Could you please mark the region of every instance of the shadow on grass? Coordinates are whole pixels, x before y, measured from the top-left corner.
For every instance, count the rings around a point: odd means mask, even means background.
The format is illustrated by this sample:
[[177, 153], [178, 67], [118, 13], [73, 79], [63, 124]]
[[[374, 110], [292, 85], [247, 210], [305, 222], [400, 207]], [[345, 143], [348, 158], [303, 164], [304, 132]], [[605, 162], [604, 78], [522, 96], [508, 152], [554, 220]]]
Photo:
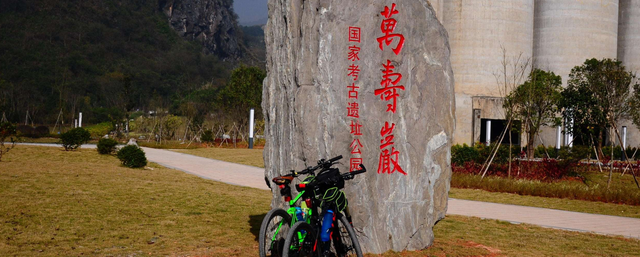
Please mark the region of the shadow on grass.
[[249, 223], [250, 227], [250, 231], [255, 237], [255, 241], [257, 242], [259, 238], [259, 235], [261, 224], [263, 220], [267, 213], [262, 213], [264, 214], [256, 215], [250, 215]]

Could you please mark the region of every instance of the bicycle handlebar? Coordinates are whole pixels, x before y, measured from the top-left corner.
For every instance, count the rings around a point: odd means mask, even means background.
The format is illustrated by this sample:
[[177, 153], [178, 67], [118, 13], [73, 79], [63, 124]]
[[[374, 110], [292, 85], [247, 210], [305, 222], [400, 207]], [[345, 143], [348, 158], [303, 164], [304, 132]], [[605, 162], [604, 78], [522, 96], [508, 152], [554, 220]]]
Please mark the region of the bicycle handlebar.
[[367, 171], [364, 165], [363, 164], [359, 164], [360, 170], [352, 171], [354, 172], [349, 172], [341, 174], [341, 175], [345, 180], [349, 180], [354, 178], [355, 176], [356, 175], [364, 173]]
[[299, 172], [297, 172], [293, 171], [293, 175], [297, 176], [298, 175], [302, 175], [311, 173], [315, 171], [320, 168], [328, 168], [333, 165], [336, 161], [341, 159], [344, 157], [341, 155], [339, 155], [328, 160], [322, 159], [319, 160], [317, 165], [313, 167], [310, 166]]
[[332, 163], [343, 158], [343, 157], [344, 156], [340, 155], [338, 156], [337, 156], [328, 160], [327, 162], [330, 163]]

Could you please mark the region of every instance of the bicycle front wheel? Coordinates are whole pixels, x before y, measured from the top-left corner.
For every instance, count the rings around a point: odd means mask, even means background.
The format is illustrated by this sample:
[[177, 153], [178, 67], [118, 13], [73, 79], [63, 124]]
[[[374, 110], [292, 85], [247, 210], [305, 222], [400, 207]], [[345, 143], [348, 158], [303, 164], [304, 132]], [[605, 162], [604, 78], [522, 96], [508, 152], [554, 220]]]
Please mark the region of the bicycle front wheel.
[[283, 256], [283, 248], [289, 229], [291, 221], [291, 217], [285, 210], [277, 208], [270, 211], [264, 218], [261, 225], [259, 236], [259, 257], [279, 257]]
[[316, 247], [316, 242], [317, 236], [315, 231], [312, 226], [304, 221], [300, 221], [295, 223], [289, 231], [284, 244], [284, 252], [283, 257], [313, 257]]
[[362, 252], [354, 230], [350, 223], [348, 221], [345, 215], [340, 215], [340, 218], [335, 221], [337, 226], [332, 234], [332, 250], [336, 255], [340, 257], [347, 256], [352, 256], [363, 257]]

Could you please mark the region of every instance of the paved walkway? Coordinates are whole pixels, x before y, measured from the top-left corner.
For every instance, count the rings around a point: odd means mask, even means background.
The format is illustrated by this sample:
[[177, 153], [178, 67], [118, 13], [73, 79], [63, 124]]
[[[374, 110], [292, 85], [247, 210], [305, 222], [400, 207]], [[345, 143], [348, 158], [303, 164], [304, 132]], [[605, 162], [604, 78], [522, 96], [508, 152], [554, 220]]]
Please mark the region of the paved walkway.
[[[640, 219], [603, 215], [582, 213], [539, 208], [455, 199], [449, 198], [447, 214], [470, 216], [508, 221], [514, 223], [527, 223], [552, 228], [575, 231], [612, 235], [617, 235], [640, 239]], [[268, 189], [264, 180], [264, 169], [251, 166], [225, 162], [171, 151], [149, 148], [143, 148], [149, 161], [171, 168], [179, 170], [205, 178], [231, 184], [261, 189]], [[83, 148], [95, 148], [95, 145], [83, 145]], [[28, 144], [32, 145], [59, 146], [52, 144]]]
[[261, 189], [268, 190], [264, 177], [264, 169], [250, 166], [232, 163], [186, 154], [165, 150], [143, 147], [148, 160], [169, 168], [180, 170], [200, 177], [230, 184], [244, 186]]
[[630, 218], [615, 216], [582, 213], [550, 209], [522, 206], [492, 203], [449, 198], [447, 214], [459, 215], [501, 220], [516, 223], [526, 223], [551, 228], [583, 232], [590, 232], [609, 235], [619, 235], [627, 237], [640, 239], [640, 219]]

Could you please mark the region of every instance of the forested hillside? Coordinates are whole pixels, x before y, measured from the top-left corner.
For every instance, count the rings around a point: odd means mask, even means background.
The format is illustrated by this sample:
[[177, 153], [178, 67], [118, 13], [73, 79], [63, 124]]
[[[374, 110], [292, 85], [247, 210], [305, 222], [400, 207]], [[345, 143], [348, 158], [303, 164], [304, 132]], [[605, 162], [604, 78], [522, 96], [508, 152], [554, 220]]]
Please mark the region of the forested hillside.
[[[193, 34], [177, 32], [176, 24], [169, 23], [173, 16], [166, 13], [168, 5], [180, 1], [136, 0], [1, 0], [0, 5], [0, 116], [3, 111], [9, 120], [15, 122], [24, 122], [27, 112], [34, 123], [49, 124], [55, 122], [61, 109], [67, 122], [71, 120], [73, 114], [82, 111], [90, 122], [100, 122], [133, 110], [151, 108], [155, 105], [170, 106], [176, 99], [203, 88], [211, 90], [224, 86], [232, 69], [243, 61], [241, 53], [245, 46], [236, 47], [237, 52], [220, 55], [203, 46], [203, 41]], [[200, 2], [217, 2], [214, 7], [230, 7], [232, 0], [209, 0]], [[222, 40], [243, 42], [242, 38], [234, 40], [228, 30]], [[226, 29], [237, 28], [233, 14], [233, 24], [220, 25]], [[252, 53], [252, 62], [262, 63]], [[186, 40], [180, 36], [193, 36]], [[202, 35], [211, 35], [205, 31]]]

